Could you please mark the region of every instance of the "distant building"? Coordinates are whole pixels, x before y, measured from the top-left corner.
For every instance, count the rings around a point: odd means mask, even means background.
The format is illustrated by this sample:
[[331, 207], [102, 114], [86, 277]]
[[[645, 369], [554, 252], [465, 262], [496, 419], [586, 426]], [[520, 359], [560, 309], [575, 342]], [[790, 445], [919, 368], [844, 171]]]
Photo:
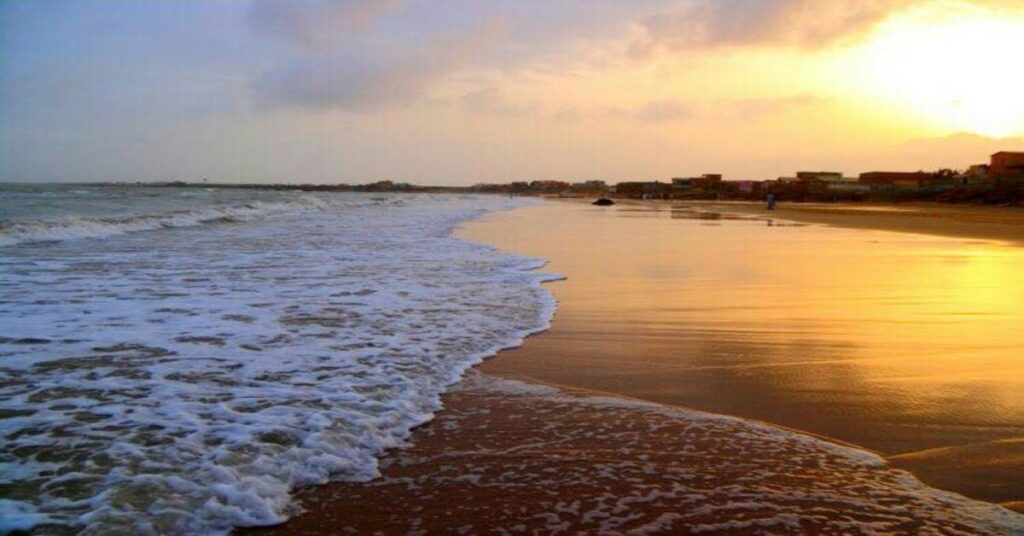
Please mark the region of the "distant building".
[[794, 177], [781, 177], [774, 181], [765, 181], [761, 183], [761, 191], [765, 193], [772, 193], [778, 196], [782, 199], [795, 200], [803, 200], [809, 192], [811, 183], [807, 181], [801, 181]]
[[616, 185], [615, 192], [618, 196], [641, 199], [662, 198], [668, 198], [672, 190], [672, 184], [656, 182], [621, 182]]
[[1024, 152], [1013, 152], [1003, 151], [991, 155], [991, 161], [989, 169], [989, 175], [992, 181], [997, 181], [1010, 179], [1013, 180], [1024, 180]]
[[695, 179], [695, 183], [698, 188], [708, 192], [714, 191], [718, 189], [723, 181], [723, 176], [720, 174], [704, 174], [699, 178]]
[[759, 181], [744, 180], [740, 181], [734, 181], [730, 183], [737, 192], [745, 194], [753, 194], [760, 190], [762, 183]]
[[865, 194], [870, 193], [872, 184], [848, 181], [843, 181], [841, 182], [829, 182], [826, 186], [828, 192], [835, 194]]
[[843, 182], [847, 182], [842, 173], [840, 172], [814, 171], [802, 171], [796, 173], [796, 180], [803, 182], [824, 182], [828, 183]]
[[693, 178], [672, 178], [671, 181], [673, 190], [689, 190], [694, 188]]
[[580, 193], [603, 193], [609, 190], [604, 180], [588, 180], [583, 182], [573, 183], [570, 187], [570, 191]]
[[964, 173], [964, 175], [968, 184], [988, 183], [990, 179], [990, 166], [986, 164], [970, 165]]
[[859, 179], [859, 183], [869, 184], [875, 186], [888, 186], [909, 188], [910, 187], [920, 187], [930, 183], [935, 178], [935, 174], [921, 171], [917, 172], [869, 172], [860, 174]]
[[530, 191], [546, 193], [555, 193], [564, 191], [569, 189], [569, 183], [561, 181], [549, 180], [539, 180], [530, 182], [529, 187]]
[[724, 177], [720, 174], [704, 174], [699, 177], [683, 178], [675, 178], [671, 179], [672, 185], [672, 190], [677, 193], [688, 191], [697, 191], [705, 193], [718, 191]]

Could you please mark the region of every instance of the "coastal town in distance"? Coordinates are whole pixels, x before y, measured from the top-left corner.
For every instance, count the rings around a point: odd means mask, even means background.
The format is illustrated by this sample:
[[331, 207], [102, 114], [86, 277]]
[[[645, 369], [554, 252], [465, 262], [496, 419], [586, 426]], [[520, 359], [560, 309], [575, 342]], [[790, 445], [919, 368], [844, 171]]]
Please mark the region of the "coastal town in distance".
[[0, 0], [0, 536], [1024, 536], [1024, 0]]
[[860, 173], [858, 177], [849, 177], [834, 171], [798, 171], [793, 175], [770, 180], [731, 180], [718, 173], [709, 173], [696, 177], [675, 177], [665, 181], [622, 181], [610, 184], [602, 180], [571, 182], [556, 180], [515, 181], [508, 183], [480, 183], [465, 187], [422, 186], [401, 181], [385, 180], [354, 185], [344, 184], [231, 184], [206, 181], [156, 183], [165, 186], [191, 186], [318, 191], [413, 192], [463, 192], [570, 197], [575, 196], [606, 196], [631, 199], [762, 200], [769, 192], [781, 201], [864, 202], [928, 201], [946, 203], [967, 203], [991, 205], [1014, 205], [1024, 201], [1024, 152], [1001, 151], [990, 155], [990, 163], [969, 165], [961, 170], [947, 168], [933, 171], [876, 171]]

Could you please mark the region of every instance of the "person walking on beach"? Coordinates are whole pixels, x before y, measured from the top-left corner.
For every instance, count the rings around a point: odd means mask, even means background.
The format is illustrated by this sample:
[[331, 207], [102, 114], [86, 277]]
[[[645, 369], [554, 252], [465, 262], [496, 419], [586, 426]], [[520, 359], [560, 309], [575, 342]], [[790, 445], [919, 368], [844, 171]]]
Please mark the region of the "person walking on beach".
[[776, 204], [776, 198], [775, 194], [771, 192], [767, 194], [766, 198], [767, 210], [775, 210]]

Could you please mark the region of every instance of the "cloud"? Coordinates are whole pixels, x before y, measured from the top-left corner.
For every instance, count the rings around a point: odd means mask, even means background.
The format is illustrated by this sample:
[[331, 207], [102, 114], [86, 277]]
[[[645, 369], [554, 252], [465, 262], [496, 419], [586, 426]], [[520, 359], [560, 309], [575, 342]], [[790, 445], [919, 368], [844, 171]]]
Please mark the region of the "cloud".
[[719, 102], [714, 108], [722, 114], [743, 118], [749, 118], [780, 113], [787, 111], [817, 104], [824, 100], [819, 97], [808, 94], [803, 94], [787, 97], [738, 99], [729, 101]]
[[249, 23], [256, 33], [274, 38], [295, 46], [310, 47], [322, 47], [351, 33], [363, 31], [376, 19], [399, 9], [403, 4], [403, 0], [254, 0], [250, 5], [248, 16]]
[[770, 98], [722, 99], [698, 102], [675, 99], [662, 99], [650, 101], [633, 108], [614, 107], [605, 109], [605, 115], [648, 123], [667, 123], [694, 120], [722, 119], [733, 120], [741, 119], [748, 120], [763, 116], [781, 113], [822, 102], [821, 98], [811, 95], [804, 94], [794, 96]]
[[689, 118], [693, 115], [694, 111], [692, 106], [681, 101], [668, 99], [666, 100], [658, 100], [649, 102], [634, 110], [630, 111], [628, 115], [634, 119], [644, 122], [654, 123], [671, 122], [675, 122]]
[[822, 152], [818, 158], [823, 165], [843, 170], [851, 174], [870, 171], [903, 171], [934, 170], [943, 168], [964, 169], [971, 165], [988, 163], [991, 154], [1000, 151], [1024, 151], [1024, 137], [993, 138], [971, 133], [956, 133], [948, 136], [913, 139], [896, 145], [858, 149], [854, 151], [834, 148]]
[[464, 109], [474, 114], [488, 114], [515, 117], [523, 116], [539, 112], [541, 107], [535, 102], [524, 104], [517, 104], [510, 101], [500, 89], [489, 86], [482, 89], [471, 91], [463, 95], [459, 100]]
[[639, 23], [644, 37], [633, 44], [633, 54], [648, 52], [657, 48], [678, 49], [706, 46], [743, 46], [769, 44], [813, 48], [824, 46], [862, 35], [892, 14], [922, 0], [696, 0], [679, 11], [648, 16]]
[[372, 42], [356, 41], [333, 47], [322, 53], [292, 57], [259, 77], [252, 85], [257, 104], [265, 108], [290, 107], [364, 111], [377, 108], [386, 104], [409, 103], [426, 92], [445, 75], [471, 64], [480, 52], [488, 48], [507, 32], [502, 21], [493, 21], [466, 34], [436, 39], [424, 45], [386, 48]]
[[893, 151], [894, 156], [898, 156], [907, 161], [919, 161], [936, 158], [936, 155], [941, 155], [943, 159], [949, 166], [960, 167], [975, 163], [986, 163], [990, 154], [995, 152], [1008, 150], [1024, 150], [1024, 137], [993, 138], [972, 133], [962, 132], [939, 138], [923, 138], [911, 140], [897, 147]]

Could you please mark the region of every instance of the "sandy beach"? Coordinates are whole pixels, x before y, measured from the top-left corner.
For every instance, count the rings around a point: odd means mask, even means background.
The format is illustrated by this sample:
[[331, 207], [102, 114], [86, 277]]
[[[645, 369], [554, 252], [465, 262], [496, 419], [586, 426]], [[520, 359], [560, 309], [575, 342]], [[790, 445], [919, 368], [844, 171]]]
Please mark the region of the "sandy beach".
[[[1024, 244], [1024, 207], [997, 207], [927, 203], [871, 204], [782, 203], [769, 215], [779, 219], [849, 228], [928, 234], [940, 236], [984, 239]], [[692, 202], [647, 201], [643, 203], [667, 206], [689, 205], [703, 210], [765, 216], [769, 214], [762, 203], [737, 201], [733, 202], [700, 201]]]
[[245, 531], [256, 534], [817, 534], [1014, 534], [1024, 529], [1022, 517], [1003, 508], [931, 489], [871, 454], [766, 425], [616, 397], [599, 397], [583, 391], [550, 389], [473, 373], [446, 398], [447, 409], [432, 423], [418, 430], [411, 447], [396, 450], [383, 461], [381, 478], [365, 484], [336, 484], [307, 490], [299, 496], [307, 512], [278, 527]]
[[[568, 277], [549, 286], [560, 303], [552, 329], [490, 360], [444, 399], [445, 411], [382, 461], [382, 477], [367, 484], [344, 483], [309, 489], [299, 495], [306, 512], [281, 526], [255, 532], [271, 534], [452, 532], [493, 533], [577, 531], [663, 533], [853, 532], [871, 527], [884, 533], [1017, 533], [1024, 530], [1021, 501], [1024, 496], [1024, 336], [1017, 329], [1024, 314], [1020, 212], [991, 209], [957, 209], [932, 215], [925, 210], [787, 207], [768, 218], [755, 206], [681, 203], [622, 204], [607, 210], [579, 203], [555, 203], [491, 215], [462, 227], [459, 236], [552, 261], [546, 269]], [[554, 387], [556, 393], [526, 385]]]
[[1024, 0], [648, 0], [642, 1], [140, 0], [0, 1], [0, 535], [167, 536], [401, 534], [1024, 536], [1024, 97]]

